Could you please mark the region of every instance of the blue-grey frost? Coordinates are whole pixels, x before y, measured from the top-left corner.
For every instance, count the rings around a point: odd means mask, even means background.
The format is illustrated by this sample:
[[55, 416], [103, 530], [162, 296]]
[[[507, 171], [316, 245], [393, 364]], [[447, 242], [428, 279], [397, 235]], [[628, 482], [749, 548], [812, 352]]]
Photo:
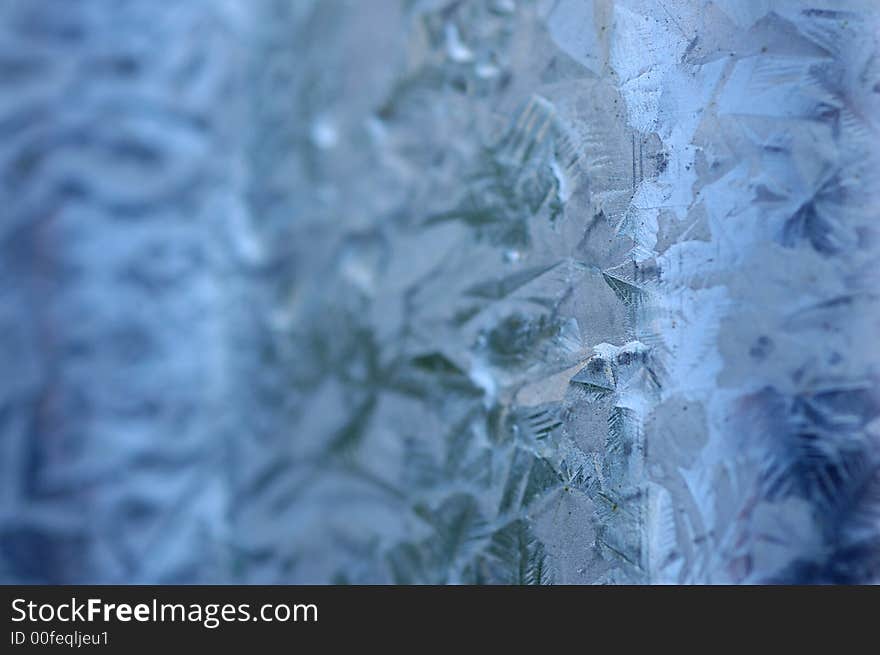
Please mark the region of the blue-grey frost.
[[788, 0], [420, 0], [359, 2], [265, 0], [194, 3], [18, 0], [0, 8], [0, 71], [10, 87], [0, 93], [0, 201], [5, 209], [0, 250], [0, 361], [0, 580], [25, 582], [460, 583], [715, 583], [880, 581], [880, 420], [878, 330], [880, 171], [880, 12], [875, 2]]

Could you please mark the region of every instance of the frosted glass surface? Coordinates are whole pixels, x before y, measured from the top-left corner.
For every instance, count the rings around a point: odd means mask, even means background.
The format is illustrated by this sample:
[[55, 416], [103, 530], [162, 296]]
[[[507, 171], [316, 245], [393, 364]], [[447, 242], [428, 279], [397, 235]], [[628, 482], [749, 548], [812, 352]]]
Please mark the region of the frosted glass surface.
[[879, 11], [875, 2], [680, 0], [260, 1], [77, 3], [5, 2], [0, 10], [0, 72], [11, 84], [0, 92], [0, 203], [5, 207], [0, 255], [0, 449], [0, 579], [28, 582], [432, 583], [436, 584], [876, 582], [880, 576], [880, 421], [878, 329]]

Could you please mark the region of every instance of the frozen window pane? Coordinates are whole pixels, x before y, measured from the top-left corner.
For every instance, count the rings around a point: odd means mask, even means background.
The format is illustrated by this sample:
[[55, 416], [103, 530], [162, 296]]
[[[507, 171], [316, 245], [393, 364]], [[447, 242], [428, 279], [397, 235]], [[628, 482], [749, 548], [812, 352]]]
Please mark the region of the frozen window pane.
[[2, 348], [10, 373], [0, 376], [0, 444], [5, 451], [0, 573], [4, 580], [45, 582], [656, 583], [872, 582], [880, 577], [880, 412], [876, 326], [880, 11], [870, 2], [696, 0], [238, 1], [215, 3], [124, 3], [111, 10], [85, 1], [59, 11], [51, 1], [7, 2], [0, 11], [0, 65], [14, 90], [0, 92], [0, 191], [9, 216], [3, 228]]

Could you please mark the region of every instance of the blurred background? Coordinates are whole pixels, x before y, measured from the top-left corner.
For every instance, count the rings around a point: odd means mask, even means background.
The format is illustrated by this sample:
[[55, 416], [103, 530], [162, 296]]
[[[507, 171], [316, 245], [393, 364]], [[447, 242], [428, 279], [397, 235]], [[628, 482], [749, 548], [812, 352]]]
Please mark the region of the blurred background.
[[420, 583], [871, 582], [880, 576], [880, 411], [877, 364], [878, 12], [874, 2], [687, 0], [0, 0], [0, 583]]

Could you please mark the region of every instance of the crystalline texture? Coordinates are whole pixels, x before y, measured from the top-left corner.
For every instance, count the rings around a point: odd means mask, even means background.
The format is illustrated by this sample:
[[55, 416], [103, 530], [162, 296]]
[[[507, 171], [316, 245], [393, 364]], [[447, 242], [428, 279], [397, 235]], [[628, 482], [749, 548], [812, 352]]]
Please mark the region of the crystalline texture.
[[8, 211], [2, 234], [2, 346], [9, 373], [0, 377], [0, 444], [3, 454], [0, 572], [4, 580], [50, 582], [632, 583], [877, 582], [880, 575], [880, 412], [877, 397], [877, 225], [880, 13], [872, 2], [654, 0], [409, 2], [235, 1], [164, 8], [158, 3], [56, 5], [38, 0], [6, 3], [0, 11], [0, 67], [15, 89], [0, 95], [0, 194]]

